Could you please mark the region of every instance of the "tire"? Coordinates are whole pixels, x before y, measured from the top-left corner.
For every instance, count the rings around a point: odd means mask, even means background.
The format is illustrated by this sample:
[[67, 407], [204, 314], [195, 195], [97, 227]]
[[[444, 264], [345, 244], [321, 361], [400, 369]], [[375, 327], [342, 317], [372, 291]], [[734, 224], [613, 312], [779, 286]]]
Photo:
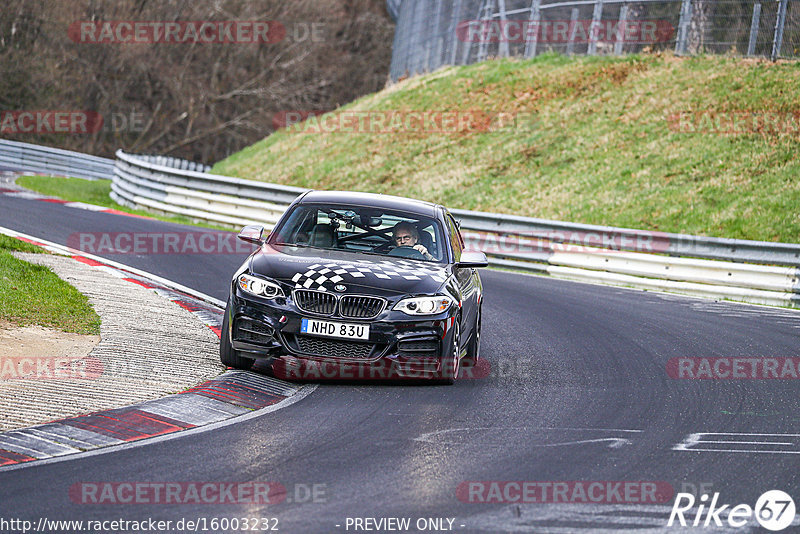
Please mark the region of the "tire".
[[452, 338], [453, 341], [446, 357], [446, 361], [444, 362], [440, 377], [436, 381], [436, 383], [447, 385], [452, 385], [457, 377], [460, 369], [460, 317], [456, 316], [454, 323], [454, 330]]
[[244, 370], [250, 370], [254, 364], [254, 359], [243, 357], [240, 353], [233, 349], [230, 343], [229, 330], [229, 308], [226, 307], [223, 320], [220, 339], [220, 360], [222, 364], [226, 366]]
[[481, 307], [479, 307], [476, 318], [475, 325], [473, 332], [473, 336], [467, 346], [466, 353], [461, 365], [465, 367], [473, 367], [478, 364], [480, 357], [480, 345], [481, 323]]

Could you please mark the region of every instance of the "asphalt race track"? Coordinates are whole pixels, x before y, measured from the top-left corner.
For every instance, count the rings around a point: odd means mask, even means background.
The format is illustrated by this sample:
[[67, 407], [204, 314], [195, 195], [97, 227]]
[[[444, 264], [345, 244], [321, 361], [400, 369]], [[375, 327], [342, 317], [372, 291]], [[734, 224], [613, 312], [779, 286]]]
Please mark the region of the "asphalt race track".
[[[140, 443], [127, 449], [0, 471], [0, 505], [4, 516], [28, 520], [167, 520], [175, 522], [202, 520], [210, 532], [243, 531], [223, 522], [210, 526], [213, 518], [276, 518], [280, 533], [391, 531], [387, 518], [409, 518], [412, 532], [452, 530], [462, 532], [684, 531], [667, 525], [676, 492], [719, 494], [719, 505], [743, 504], [753, 507], [761, 494], [774, 488], [800, 498], [800, 398], [797, 380], [744, 378], [728, 380], [673, 379], [667, 373], [672, 358], [800, 358], [800, 314], [788, 311], [686, 298], [484, 270], [485, 297], [482, 352], [492, 368], [486, 377], [458, 380], [453, 387], [400, 384], [323, 384], [305, 399], [286, 408], [222, 428]], [[78, 232], [164, 233], [198, 230], [152, 220], [75, 209], [63, 205], [0, 195], [0, 226], [63, 244]], [[92, 504], [75, 489], [123, 483], [227, 483], [274, 482], [287, 489], [269, 504], [196, 503], [137, 502]], [[136, 267], [224, 300], [230, 276], [243, 259], [241, 254], [177, 254], [99, 255]], [[584, 503], [573, 487], [594, 483], [627, 482], [634, 487], [659, 488], [655, 501], [635, 493]], [[570, 492], [544, 502], [513, 502], [517, 493], [509, 482], [569, 483]], [[757, 531], [753, 518], [744, 527], [727, 531]]]

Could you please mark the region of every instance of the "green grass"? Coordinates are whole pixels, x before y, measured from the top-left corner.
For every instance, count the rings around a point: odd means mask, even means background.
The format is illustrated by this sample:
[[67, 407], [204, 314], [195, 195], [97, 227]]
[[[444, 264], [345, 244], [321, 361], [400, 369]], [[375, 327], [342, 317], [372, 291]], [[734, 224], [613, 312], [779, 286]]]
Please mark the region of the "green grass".
[[9, 251], [41, 252], [37, 247], [0, 234], [0, 319], [22, 326], [37, 325], [59, 329], [63, 331], [85, 334], [99, 334], [101, 320], [89, 303], [87, 298], [71, 285], [61, 279], [48, 268], [23, 261], [13, 256]]
[[342, 108], [355, 110], [452, 111], [478, 110], [529, 114], [532, 118], [488, 131], [462, 131], [457, 134], [426, 134], [415, 130], [397, 134], [293, 133], [282, 130], [214, 165], [212, 173], [319, 189], [357, 190], [401, 195], [433, 201], [452, 207], [587, 223], [714, 236], [800, 243], [800, 133], [763, 130], [739, 135], [679, 132], [672, 126], [669, 117], [681, 112], [747, 112], [800, 113], [800, 63], [777, 62], [719, 56], [679, 58], [669, 55], [639, 55], [619, 57], [571, 57], [549, 54], [530, 60], [496, 60], [463, 67], [452, 67], [401, 82]]
[[37, 246], [12, 237], [0, 233], [0, 250], [5, 251], [15, 251], [31, 253], [44, 253], [43, 249]]
[[68, 178], [41, 176], [21, 176], [15, 180], [17, 184], [42, 194], [55, 197], [72, 202], [80, 202], [117, 209], [122, 207], [108, 197], [111, 190], [111, 180], [89, 180], [77, 178]]
[[162, 221], [229, 231], [231, 228], [213, 224], [200, 222], [184, 216], [171, 216], [154, 213], [146, 210], [132, 209], [117, 203], [110, 198], [111, 186], [111, 180], [88, 180], [84, 179], [41, 176], [21, 176], [15, 181], [18, 185], [42, 194], [73, 202], [81, 202], [109, 208], [137, 215], [149, 217]]

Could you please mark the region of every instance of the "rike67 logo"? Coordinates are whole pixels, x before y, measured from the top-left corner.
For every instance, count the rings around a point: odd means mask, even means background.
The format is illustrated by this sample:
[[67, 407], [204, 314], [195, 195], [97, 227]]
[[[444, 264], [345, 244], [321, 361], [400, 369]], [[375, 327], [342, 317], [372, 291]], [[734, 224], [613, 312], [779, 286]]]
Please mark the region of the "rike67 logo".
[[739, 528], [747, 526], [753, 517], [762, 528], [772, 531], [781, 531], [793, 524], [796, 512], [795, 504], [791, 496], [781, 490], [770, 490], [761, 495], [757, 500], [754, 508], [747, 504], [732, 505], [719, 503], [719, 493], [714, 493], [710, 503], [708, 494], [701, 495], [696, 511], [692, 510], [696, 503], [695, 496], [690, 493], [678, 493], [673, 506], [667, 526], [671, 527], [676, 522], [683, 527], [691, 526], [703, 528], [714, 527], [723, 527], [725, 522], [731, 528]]

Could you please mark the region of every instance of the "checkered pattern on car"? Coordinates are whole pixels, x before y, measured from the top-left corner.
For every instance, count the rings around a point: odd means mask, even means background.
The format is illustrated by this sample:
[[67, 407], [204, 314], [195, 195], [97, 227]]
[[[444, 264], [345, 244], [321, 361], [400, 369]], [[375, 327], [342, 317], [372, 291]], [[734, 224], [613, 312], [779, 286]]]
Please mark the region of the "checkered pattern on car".
[[327, 283], [336, 284], [344, 280], [348, 277], [352, 279], [366, 278], [370, 276], [380, 279], [402, 278], [408, 280], [421, 280], [426, 276], [438, 282], [445, 282], [444, 270], [422, 267], [416, 262], [400, 260], [395, 262], [383, 261], [378, 262], [358, 261], [344, 264], [332, 263], [310, 265], [305, 272], [295, 274], [292, 279], [295, 284], [295, 288], [313, 288], [322, 291], [327, 290], [323, 284]]

